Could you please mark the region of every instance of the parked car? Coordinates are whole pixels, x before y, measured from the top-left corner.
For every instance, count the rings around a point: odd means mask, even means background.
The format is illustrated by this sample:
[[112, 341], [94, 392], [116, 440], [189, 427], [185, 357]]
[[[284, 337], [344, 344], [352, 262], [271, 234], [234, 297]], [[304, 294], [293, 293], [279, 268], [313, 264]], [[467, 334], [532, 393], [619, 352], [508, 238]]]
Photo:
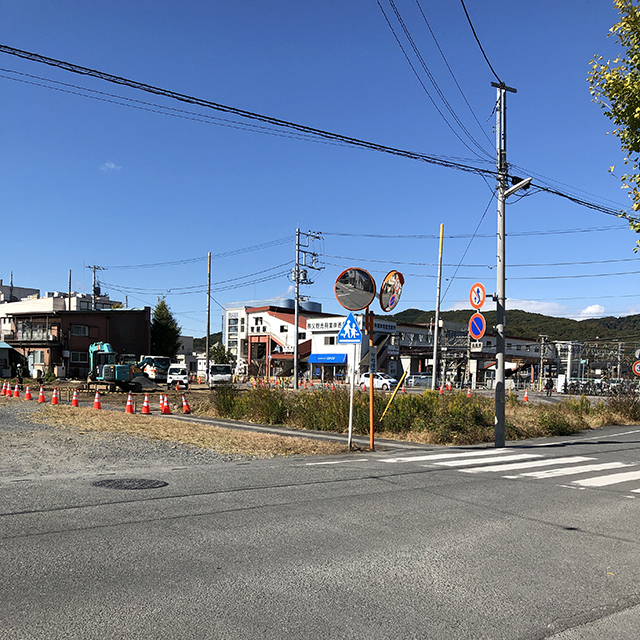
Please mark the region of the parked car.
[[[373, 388], [376, 389], [389, 390], [398, 384], [398, 380], [385, 373], [379, 373], [377, 372], [373, 374]], [[369, 389], [369, 379], [370, 373], [365, 373], [361, 375], [359, 384]]]
[[189, 385], [189, 377], [187, 367], [180, 365], [171, 365], [168, 370], [167, 375], [167, 384], [168, 388], [175, 388], [176, 386], [188, 389]]
[[430, 387], [431, 383], [431, 375], [424, 373], [415, 373], [407, 376], [406, 381], [406, 386], [415, 387], [421, 386]]

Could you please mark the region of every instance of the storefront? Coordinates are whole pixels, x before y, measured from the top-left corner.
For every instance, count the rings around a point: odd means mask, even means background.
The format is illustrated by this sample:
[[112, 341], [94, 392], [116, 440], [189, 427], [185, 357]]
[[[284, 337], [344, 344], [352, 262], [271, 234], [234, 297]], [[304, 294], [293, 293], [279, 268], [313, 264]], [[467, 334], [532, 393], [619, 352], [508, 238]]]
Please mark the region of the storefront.
[[310, 374], [313, 379], [320, 379], [323, 383], [326, 381], [345, 381], [347, 372], [347, 354], [335, 353], [325, 353], [327, 354], [311, 353], [308, 360]]

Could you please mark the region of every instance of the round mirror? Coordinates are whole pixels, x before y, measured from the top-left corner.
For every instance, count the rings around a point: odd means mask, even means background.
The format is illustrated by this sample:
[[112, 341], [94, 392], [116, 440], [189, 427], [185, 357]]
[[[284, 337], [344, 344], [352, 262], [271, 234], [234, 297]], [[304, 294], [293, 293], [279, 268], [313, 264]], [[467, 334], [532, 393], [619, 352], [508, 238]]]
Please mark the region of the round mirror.
[[386, 276], [382, 284], [379, 295], [381, 308], [385, 312], [390, 312], [396, 307], [400, 299], [404, 278], [402, 274], [396, 271], [391, 271]]
[[372, 276], [365, 270], [358, 268], [351, 268], [342, 272], [337, 278], [334, 289], [336, 297], [339, 303], [345, 308], [352, 311], [357, 311], [368, 307], [375, 297], [376, 293], [376, 285]]

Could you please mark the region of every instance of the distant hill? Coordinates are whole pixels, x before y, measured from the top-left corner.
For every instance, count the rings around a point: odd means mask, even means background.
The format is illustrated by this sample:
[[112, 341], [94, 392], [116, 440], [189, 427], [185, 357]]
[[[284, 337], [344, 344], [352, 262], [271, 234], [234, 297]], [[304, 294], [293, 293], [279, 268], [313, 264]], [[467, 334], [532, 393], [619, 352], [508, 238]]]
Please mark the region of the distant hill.
[[[201, 338], [194, 338], [193, 343], [193, 348], [195, 352], [206, 352], [206, 336], [205, 336]], [[209, 335], [210, 343], [210, 347], [211, 347], [222, 340], [222, 332], [217, 332]]]
[[[620, 317], [608, 317], [579, 321], [566, 318], [553, 317], [519, 310], [507, 310], [506, 319], [506, 336], [535, 340], [540, 335], [546, 335], [553, 340], [568, 340], [621, 339], [633, 337], [640, 339], [640, 315]], [[395, 321], [421, 324], [431, 322], [435, 317], [435, 311], [424, 311], [416, 309], [409, 309], [392, 316]], [[467, 324], [473, 312], [471, 310], [442, 311], [440, 315], [443, 320]], [[495, 325], [496, 311], [482, 311], [487, 323], [489, 333]]]

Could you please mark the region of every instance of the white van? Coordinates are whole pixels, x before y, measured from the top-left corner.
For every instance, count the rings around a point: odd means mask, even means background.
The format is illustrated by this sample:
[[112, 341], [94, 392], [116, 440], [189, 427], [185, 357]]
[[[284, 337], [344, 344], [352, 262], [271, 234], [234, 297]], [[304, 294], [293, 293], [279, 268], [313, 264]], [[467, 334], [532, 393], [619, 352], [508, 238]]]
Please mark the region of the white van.
[[170, 389], [175, 388], [176, 386], [188, 389], [189, 385], [189, 377], [187, 369], [184, 365], [171, 365], [168, 370], [167, 375], [167, 387]]
[[230, 384], [233, 379], [233, 369], [231, 364], [211, 364], [209, 374], [209, 387], [211, 388], [218, 384]]

